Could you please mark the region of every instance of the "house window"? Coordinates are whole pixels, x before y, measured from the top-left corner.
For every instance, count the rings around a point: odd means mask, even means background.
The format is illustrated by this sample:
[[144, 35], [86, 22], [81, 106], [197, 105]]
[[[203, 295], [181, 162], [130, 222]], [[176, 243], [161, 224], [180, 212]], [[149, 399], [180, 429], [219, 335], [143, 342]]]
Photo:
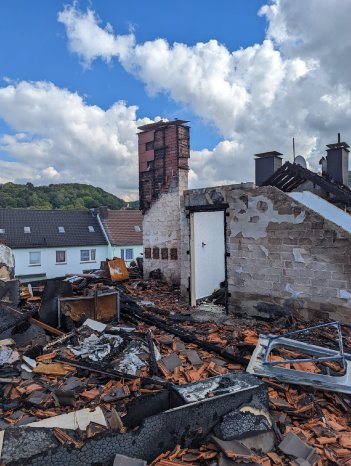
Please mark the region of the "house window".
[[147, 142], [145, 145], [145, 147], [146, 151], [153, 150], [154, 148], [154, 141], [149, 141], [151, 142]]
[[29, 252], [29, 265], [33, 265], [32, 266], [36, 265], [40, 265], [41, 263], [41, 252]]
[[58, 229], [59, 233], [65, 233], [65, 228], [63, 226], [59, 226]]
[[24, 227], [24, 233], [31, 233], [31, 231], [30, 227]]
[[133, 249], [131, 248], [127, 248], [129, 249], [121, 249], [121, 258], [125, 260], [132, 260], [133, 258]]
[[96, 249], [90, 249], [92, 250], [87, 249], [85, 250], [81, 250], [80, 252], [81, 258], [81, 262], [85, 262], [96, 261]]
[[91, 232], [95, 232], [94, 226], [88, 226], [88, 231]]
[[62, 263], [66, 263], [66, 251], [56, 251], [56, 262], [57, 264]]
[[1, 228], [0, 229], [0, 234], [5, 234], [5, 229]]

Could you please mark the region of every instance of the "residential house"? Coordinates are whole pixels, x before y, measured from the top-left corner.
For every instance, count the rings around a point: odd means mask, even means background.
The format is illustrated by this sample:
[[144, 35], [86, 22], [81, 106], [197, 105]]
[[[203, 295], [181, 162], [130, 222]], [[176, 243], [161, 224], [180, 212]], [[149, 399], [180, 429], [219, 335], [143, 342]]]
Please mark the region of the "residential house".
[[106, 234], [108, 242], [108, 251], [107, 256], [108, 258], [119, 257], [126, 261], [127, 267], [135, 259], [142, 256], [143, 252], [142, 215], [141, 211], [137, 210], [111, 210], [104, 207], [99, 209], [98, 210], [98, 218]]
[[38, 280], [63, 276], [69, 273], [81, 273], [85, 270], [99, 268], [101, 261], [107, 258], [107, 241], [96, 216], [90, 211], [55, 210], [4, 209], [0, 209], [0, 242], [5, 244], [12, 249], [15, 257], [15, 276], [23, 281]]
[[180, 285], [182, 294], [193, 306], [219, 288], [223, 288], [227, 311], [240, 315], [246, 314], [277, 318], [298, 311], [307, 318], [337, 319], [349, 323], [351, 296], [351, 216], [336, 205], [351, 208], [351, 190], [344, 184], [348, 162], [348, 145], [340, 142], [328, 146], [327, 159], [330, 170], [328, 176], [320, 176], [296, 164], [281, 164], [281, 153], [257, 154], [256, 168], [268, 170], [259, 178], [261, 186], [245, 183], [191, 190], [187, 190], [189, 148], [188, 127], [180, 120], [142, 126], [139, 135], [139, 176], [140, 204], [143, 210], [144, 270], [146, 278], [153, 269], [159, 269], [168, 282]]

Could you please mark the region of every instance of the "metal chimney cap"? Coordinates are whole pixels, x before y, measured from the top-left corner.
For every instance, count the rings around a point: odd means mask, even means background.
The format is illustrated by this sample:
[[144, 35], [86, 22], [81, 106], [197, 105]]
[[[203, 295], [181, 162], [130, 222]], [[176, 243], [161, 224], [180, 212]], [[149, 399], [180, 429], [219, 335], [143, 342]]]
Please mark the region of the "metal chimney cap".
[[271, 151], [262, 153], [254, 154], [254, 157], [261, 158], [268, 158], [275, 157], [283, 159], [282, 158], [283, 154], [276, 151]]
[[350, 146], [345, 142], [339, 142], [337, 143], [329, 144], [326, 146], [330, 149], [334, 149], [343, 148], [348, 151]]

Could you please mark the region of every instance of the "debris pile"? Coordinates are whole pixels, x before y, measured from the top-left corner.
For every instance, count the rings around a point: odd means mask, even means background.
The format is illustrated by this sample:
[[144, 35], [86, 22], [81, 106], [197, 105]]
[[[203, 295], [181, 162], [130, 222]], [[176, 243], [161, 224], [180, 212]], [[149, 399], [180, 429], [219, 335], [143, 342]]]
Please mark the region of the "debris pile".
[[0, 346], [0, 429], [1, 461], [5, 464], [112, 464], [116, 455], [115, 464], [166, 466], [187, 465], [210, 466], [232, 466], [236, 464], [347, 465], [351, 465], [351, 380], [349, 376], [351, 327], [333, 323], [306, 330], [306, 322], [290, 315], [274, 322], [234, 319], [222, 312], [215, 321], [208, 320], [182, 302], [177, 291], [157, 281], [136, 279], [125, 280], [125, 270], [115, 261], [108, 261], [100, 271], [49, 282], [44, 286], [19, 287], [19, 283], [8, 285], [7, 295], [0, 302], [1, 321]]

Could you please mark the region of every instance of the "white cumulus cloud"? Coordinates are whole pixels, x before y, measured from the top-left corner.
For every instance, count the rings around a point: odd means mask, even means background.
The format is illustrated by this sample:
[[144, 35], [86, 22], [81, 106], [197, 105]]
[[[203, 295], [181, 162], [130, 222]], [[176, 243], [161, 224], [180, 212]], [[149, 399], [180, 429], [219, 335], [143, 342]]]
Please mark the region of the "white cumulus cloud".
[[[78, 56], [84, 67], [92, 67], [95, 60], [99, 59], [120, 66], [137, 79], [143, 82], [148, 95], [164, 94], [192, 112], [217, 130], [223, 140], [216, 146], [192, 151], [190, 179], [191, 186], [213, 185], [227, 182], [252, 181], [254, 168], [253, 153], [277, 149], [291, 159], [292, 153], [292, 138], [295, 137], [297, 152], [305, 156], [315, 170], [327, 143], [334, 142], [338, 131], [346, 141], [351, 141], [351, 83], [349, 79], [351, 68], [351, 38], [348, 32], [348, 19], [351, 13], [351, 3], [347, 0], [268, 0], [258, 13], [267, 19], [267, 33], [263, 42], [233, 51], [215, 39], [205, 42], [199, 42], [191, 46], [183, 43], [169, 43], [165, 37], [139, 43], [134, 33], [122, 34], [115, 32], [110, 24], [102, 24], [96, 13], [90, 9], [81, 12], [75, 4], [64, 8], [57, 16], [65, 29], [70, 52]], [[31, 173], [32, 179], [92, 182], [115, 192], [132, 195], [137, 185], [137, 142], [135, 134], [138, 123], [135, 107], [118, 101], [105, 111], [97, 106], [87, 105], [79, 95], [60, 89], [49, 83], [10, 83], [0, 90], [0, 116], [14, 129], [14, 134], [0, 138], [0, 149], [13, 156], [18, 164], [18, 173]], [[1, 176], [11, 176], [7, 161]]]
[[25, 179], [38, 183], [61, 182], [75, 182], [90, 183], [102, 187], [120, 195], [135, 195], [138, 175], [136, 134], [138, 125], [146, 123], [149, 119], [136, 119], [137, 106], [128, 106], [123, 102], [117, 102], [106, 110], [85, 103], [81, 96], [47, 82], [29, 82], [23, 81], [16, 84], [0, 88], [0, 116], [14, 130], [15, 134], [1, 136], [0, 141], [0, 151], [9, 154], [15, 161], [0, 161], [1, 182], [12, 180], [19, 181]]
[[[192, 152], [190, 180], [193, 186], [216, 184], [227, 181], [252, 181], [254, 168], [253, 153], [279, 149], [291, 159], [293, 136], [297, 144], [297, 150], [308, 158], [313, 168], [317, 168], [317, 162], [324, 150], [325, 144], [335, 141], [337, 131], [341, 131], [346, 138], [351, 136], [351, 118], [348, 104], [351, 87], [348, 79], [350, 62], [348, 58], [350, 50], [351, 40], [348, 34], [347, 19], [351, 13], [351, 3], [344, 0], [337, 7], [334, 0], [311, 0], [307, 3], [303, 0], [272, 0], [257, 13], [267, 18], [268, 24], [266, 39], [261, 43], [237, 50], [230, 50], [215, 40], [190, 46], [180, 43], [169, 44], [166, 39], [160, 38], [140, 44], [132, 34], [116, 36], [109, 26], [103, 29], [94, 11], [80, 12], [74, 6], [68, 7], [59, 15], [59, 20], [65, 25], [70, 49], [78, 54], [89, 66], [96, 59], [110, 60], [114, 58], [129, 72], [145, 83], [148, 94], [165, 93], [175, 101], [187, 106], [206, 122], [216, 127], [224, 140], [215, 147]], [[96, 28], [107, 37], [105, 49], [100, 43], [98, 54], [95, 45], [90, 49], [89, 32]], [[124, 37], [123, 47], [114, 47], [110, 44], [120, 43]], [[335, 38], [332, 31], [339, 31], [340, 41]]]

